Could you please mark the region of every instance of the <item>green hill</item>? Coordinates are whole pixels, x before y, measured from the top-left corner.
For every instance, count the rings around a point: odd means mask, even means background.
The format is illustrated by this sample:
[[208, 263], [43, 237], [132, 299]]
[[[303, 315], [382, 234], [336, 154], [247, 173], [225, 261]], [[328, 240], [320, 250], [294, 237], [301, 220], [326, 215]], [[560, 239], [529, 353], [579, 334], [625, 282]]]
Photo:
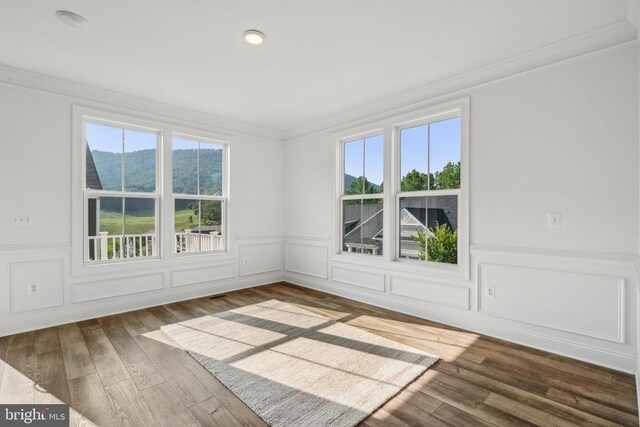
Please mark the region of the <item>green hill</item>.
[[[155, 150], [142, 150], [125, 154], [125, 190], [136, 192], [155, 192], [156, 169], [155, 164]], [[183, 149], [173, 151], [173, 193], [196, 194], [198, 180], [196, 150]], [[211, 195], [220, 191], [222, 184], [222, 150], [200, 150], [200, 184], [201, 192]], [[92, 153], [103, 190], [121, 191], [122, 159], [120, 154], [94, 150]]]

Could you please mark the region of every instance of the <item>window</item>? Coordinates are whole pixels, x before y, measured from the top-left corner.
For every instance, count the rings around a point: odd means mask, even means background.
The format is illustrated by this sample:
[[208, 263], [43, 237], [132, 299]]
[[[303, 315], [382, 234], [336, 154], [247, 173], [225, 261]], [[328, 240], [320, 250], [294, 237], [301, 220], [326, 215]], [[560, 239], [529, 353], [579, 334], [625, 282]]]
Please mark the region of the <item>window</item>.
[[98, 270], [137, 270], [136, 262], [144, 261], [147, 265], [160, 266], [168, 259], [197, 254], [194, 262], [231, 257], [228, 241], [231, 205], [228, 188], [229, 136], [185, 128], [163, 122], [77, 106], [73, 106], [73, 126], [74, 148], [72, 227], [72, 271], [74, 275], [89, 275]]
[[342, 251], [374, 255], [383, 255], [383, 181], [384, 161], [383, 157], [384, 147], [384, 142], [382, 134], [345, 142], [341, 145], [343, 149], [343, 173], [341, 202], [342, 208], [341, 216], [342, 220]]
[[[414, 272], [430, 269], [437, 274], [469, 276], [468, 205], [468, 162], [469, 140], [468, 130], [469, 100], [465, 98], [380, 119], [367, 125], [347, 130], [348, 134], [359, 137], [337, 137], [337, 189], [334, 219], [336, 261], [374, 265], [385, 262], [389, 268]], [[350, 253], [366, 254], [367, 256], [342, 256]]]
[[174, 230], [174, 253], [192, 253], [216, 251], [221, 251], [225, 250], [224, 229], [225, 196], [224, 191], [224, 145], [210, 141], [174, 135], [172, 147], [173, 168]]
[[88, 262], [116, 260], [145, 257], [157, 257], [159, 253], [159, 244], [157, 234], [159, 197], [157, 175], [159, 131], [139, 128], [106, 122], [92, 121], [84, 121], [85, 150], [84, 169], [85, 231], [84, 259]]
[[458, 255], [459, 201], [461, 193], [461, 120], [459, 116], [442, 120], [398, 129], [400, 149], [400, 164], [399, 191], [396, 196], [397, 200], [398, 258], [452, 264], [458, 264]]

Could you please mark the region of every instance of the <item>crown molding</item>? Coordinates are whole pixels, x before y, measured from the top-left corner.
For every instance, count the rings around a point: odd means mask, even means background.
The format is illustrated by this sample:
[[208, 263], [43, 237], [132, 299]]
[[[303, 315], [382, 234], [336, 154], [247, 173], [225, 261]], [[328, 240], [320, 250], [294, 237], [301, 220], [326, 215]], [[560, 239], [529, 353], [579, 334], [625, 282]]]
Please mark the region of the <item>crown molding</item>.
[[203, 125], [209, 128], [222, 131], [230, 131], [278, 141], [283, 141], [283, 132], [276, 130], [232, 120], [202, 112], [179, 107], [160, 102], [142, 98], [67, 80], [5, 65], [0, 64], [0, 84], [12, 85], [60, 95], [78, 100], [101, 103], [149, 114], [153, 114], [171, 122], [178, 121], [182, 124]]
[[447, 96], [460, 96], [459, 92], [480, 86], [494, 83], [504, 79], [558, 65], [566, 61], [578, 59], [587, 55], [600, 54], [612, 49], [623, 48], [633, 43], [637, 43], [637, 29], [628, 20], [624, 19], [613, 23], [518, 55], [477, 69], [373, 102], [309, 124], [285, 131], [284, 140], [288, 141], [319, 132], [336, 131], [345, 126], [352, 126], [369, 122], [417, 108], [426, 104]]

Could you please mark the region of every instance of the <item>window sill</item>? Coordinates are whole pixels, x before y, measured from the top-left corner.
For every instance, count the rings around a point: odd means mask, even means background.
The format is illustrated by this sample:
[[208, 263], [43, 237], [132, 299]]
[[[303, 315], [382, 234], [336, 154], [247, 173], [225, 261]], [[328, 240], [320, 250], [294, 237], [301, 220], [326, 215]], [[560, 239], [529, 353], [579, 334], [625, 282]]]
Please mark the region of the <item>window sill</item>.
[[468, 273], [464, 268], [463, 264], [451, 265], [417, 261], [403, 260], [385, 261], [382, 256], [342, 253], [336, 254], [331, 259], [332, 263], [347, 264], [363, 267], [375, 268], [400, 273], [409, 273], [425, 275], [438, 279], [463, 281], [469, 281]]

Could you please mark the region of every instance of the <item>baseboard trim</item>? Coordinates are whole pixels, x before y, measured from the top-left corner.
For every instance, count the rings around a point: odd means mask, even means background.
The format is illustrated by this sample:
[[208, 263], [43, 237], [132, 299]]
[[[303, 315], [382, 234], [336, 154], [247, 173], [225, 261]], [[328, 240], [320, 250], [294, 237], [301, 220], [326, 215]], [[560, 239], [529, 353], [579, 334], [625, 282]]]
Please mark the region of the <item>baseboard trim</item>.
[[426, 319], [526, 346], [631, 374], [636, 374], [636, 360], [635, 355], [629, 355], [594, 347], [581, 343], [564, 340], [538, 334], [533, 332], [506, 327], [498, 322], [488, 319], [484, 319], [478, 315], [460, 310], [439, 310], [431, 308], [426, 309], [410, 302], [392, 299], [386, 294], [380, 296], [333, 284], [328, 281], [305, 276], [290, 272], [285, 272], [285, 281], [300, 286], [355, 300], [360, 302]]
[[79, 308], [71, 306], [66, 306], [67, 310], [39, 317], [9, 321], [2, 321], [0, 325], [0, 336], [4, 336], [75, 322], [157, 306], [191, 299], [249, 288], [282, 281], [282, 274], [278, 271], [277, 274], [265, 274], [258, 277], [242, 278], [229, 281], [215, 281], [188, 287], [191, 289], [173, 288], [167, 289], [164, 293], [155, 295], [141, 294], [141, 296], [123, 301], [108, 302], [103, 304]]

